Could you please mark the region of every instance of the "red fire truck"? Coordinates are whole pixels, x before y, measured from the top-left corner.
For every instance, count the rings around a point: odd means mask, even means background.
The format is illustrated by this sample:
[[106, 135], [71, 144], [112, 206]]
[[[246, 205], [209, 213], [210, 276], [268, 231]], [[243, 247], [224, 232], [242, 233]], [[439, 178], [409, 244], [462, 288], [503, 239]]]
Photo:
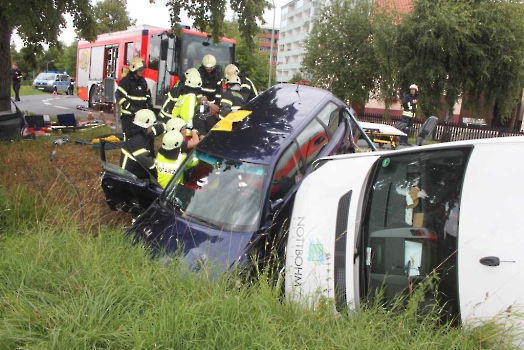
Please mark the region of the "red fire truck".
[[[127, 71], [131, 58], [139, 56], [144, 60], [146, 67], [144, 74], [152, 93], [152, 97], [155, 108], [160, 108], [164, 101], [169, 90], [186, 70], [193, 67], [198, 68], [204, 55], [209, 54], [214, 55], [217, 61], [217, 68], [221, 69], [235, 60], [235, 41], [223, 37], [218, 44], [214, 44], [207, 34], [182, 27], [180, 36], [176, 36], [172, 30], [146, 25], [131, 27], [124, 31], [99, 35], [95, 42], [79, 41], [77, 51], [77, 63], [76, 84], [79, 97], [88, 102], [90, 108], [105, 102], [113, 102], [106, 96], [112, 96], [116, 85], [112, 82], [119, 82], [123, 73]], [[104, 86], [112, 86], [110, 93], [102, 92]]]

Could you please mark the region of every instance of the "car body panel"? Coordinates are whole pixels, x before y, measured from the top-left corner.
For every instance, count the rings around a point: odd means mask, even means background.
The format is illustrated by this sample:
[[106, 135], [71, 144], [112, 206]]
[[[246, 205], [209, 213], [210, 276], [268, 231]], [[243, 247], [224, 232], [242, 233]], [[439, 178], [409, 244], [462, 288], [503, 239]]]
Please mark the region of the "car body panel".
[[[459, 209], [448, 207], [445, 218], [438, 224], [444, 233], [443, 242], [455, 241], [456, 249], [449, 254], [456, 256], [456, 270], [440, 277], [448, 279], [456, 289], [459, 307], [458, 316], [463, 324], [475, 324], [480, 320], [494, 317], [505, 324], [520, 327], [524, 324], [522, 313], [524, 290], [524, 276], [521, 259], [524, 243], [519, 233], [524, 224], [524, 217], [521, 213], [522, 197], [514, 180], [524, 176], [524, 165], [516, 161], [524, 151], [524, 137], [504, 138], [464, 141], [385, 152], [335, 156], [318, 160], [316, 169], [305, 179], [297, 193], [291, 221], [291, 238], [288, 242], [286, 264], [286, 298], [315, 306], [325, 297], [333, 298], [338, 302], [343, 301], [351, 307], [356, 307], [366, 296], [365, 270], [372, 260], [373, 255], [362, 242], [362, 231], [373, 223], [366, 220], [370, 204], [369, 192], [384, 184], [374, 181], [380, 169], [389, 166], [390, 158], [457, 152], [471, 152], [465, 159], [461, 191], [450, 198], [459, 198]], [[335, 293], [335, 282], [343, 280], [335, 273], [337, 254], [336, 224], [339, 219], [341, 198], [351, 192], [350, 208], [342, 211], [347, 218], [345, 293], [341, 301]], [[414, 228], [406, 231], [403, 227], [373, 233], [371, 239], [375, 239], [413, 236], [409, 248], [406, 244], [406, 255], [413, 256], [417, 243], [430, 242], [438, 240], [432, 227], [417, 228], [412, 218]], [[305, 245], [302, 253], [304, 257], [300, 272], [302, 277], [301, 283], [294, 283], [293, 279], [297, 271], [296, 262], [300, 239], [314, 243], [313, 247]], [[298, 237], [296, 231], [300, 223], [305, 224], [303, 237]], [[393, 277], [398, 279], [399, 286], [410, 279], [399, 275]], [[314, 251], [317, 256], [316, 260], [306, 260]], [[318, 251], [325, 261], [319, 265]], [[501, 263], [489, 265], [498, 258]]]
[[[476, 146], [467, 166], [472, 170], [467, 172], [462, 197], [462, 204], [460, 212], [459, 249], [458, 259], [459, 271], [460, 306], [462, 321], [473, 320], [485, 317], [492, 317], [503, 311], [501, 317], [507, 321], [510, 315], [521, 313], [520, 321], [524, 321], [522, 314], [524, 303], [524, 262], [523, 258], [524, 242], [520, 233], [524, 225], [524, 216], [522, 212], [522, 196], [519, 192], [514, 179], [519, 179], [524, 173], [524, 163], [518, 161], [524, 152], [524, 143], [515, 143], [510, 146], [502, 144], [488, 144]], [[481, 259], [492, 256], [497, 257], [502, 261], [499, 266], [489, 266], [479, 263]]]
[[[185, 171], [187, 161], [180, 167], [161, 197], [140, 217], [127, 234], [135, 236], [136, 242], [145, 241], [153, 251], [171, 253], [181, 249], [186, 256], [190, 252], [183, 246], [193, 246], [193, 240], [205, 237], [215, 237], [218, 231], [222, 238], [221, 245], [207, 244], [210, 250], [219, 248], [233, 255], [224, 255], [206, 252], [206, 256], [218, 259], [215, 263], [220, 266], [225, 266], [233, 262], [232, 256], [238, 254], [235, 258], [242, 260], [246, 254], [255, 254], [263, 263], [269, 254], [267, 247], [276, 252], [281, 253], [285, 247], [286, 232], [295, 192], [304, 176], [309, 172], [310, 166], [304, 165], [305, 157], [310, 154], [314, 156], [338, 154], [340, 149], [346, 149], [349, 132], [349, 120], [341, 118], [336, 130], [332, 133], [317, 120], [317, 113], [331, 101], [341, 113], [348, 107], [327, 91], [304, 86], [298, 88], [294, 85], [284, 84], [270, 88], [248, 103], [243, 109], [252, 111], [241, 117], [238, 122], [223, 128], [230, 131], [211, 131], [198, 145], [195, 152], [226, 160], [241, 161], [247, 164], [267, 165], [267, 170], [261, 190], [260, 219], [258, 227], [249, 232], [228, 232], [201, 225], [193, 219], [186, 220], [163, 202], [169, 195], [170, 191], [176, 187], [177, 176]], [[279, 178], [279, 173], [275, 174], [277, 164], [289, 147], [297, 148], [293, 155], [298, 158], [298, 173], [293, 178], [293, 182], [287, 184], [285, 195], [279, 198], [270, 199], [274, 185], [274, 180]], [[302, 147], [295, 141], [298, 135], [315, 119], [323, 131], [319, 134], [330, 138], [328, 143], [316, 134], [306, 140]], [[151, 227], [150, 234], [146, 238], [137, 227], [150, 224], [154, 222], [159, 222]], [[159, 213], [164, 211], [168, 213], [159, 220]], [[282, 172], [291, 171], [284, 166]], [[238, 242], [238, 237], [243, 237], [242, 242]], [[218, 200], [217, 206], [224, 205]], [[232, 246], [226, 247], [226, 243]]]

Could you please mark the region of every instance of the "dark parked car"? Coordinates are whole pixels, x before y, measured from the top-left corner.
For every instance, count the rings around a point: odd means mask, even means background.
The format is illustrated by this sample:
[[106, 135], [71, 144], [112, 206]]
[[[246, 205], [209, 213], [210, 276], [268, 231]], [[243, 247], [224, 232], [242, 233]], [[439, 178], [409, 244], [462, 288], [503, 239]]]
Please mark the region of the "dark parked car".
[[281, 256], [285, 246], [288, 223], [296, 190], [302, 179], [309, 173], [312, 162], [321, 157], [353, 151], [352, 134], [357, 129], [362, 132], [355, 120], [352, 110], [330, 93], [316, 88], [286, 84], [272, 87], [245, 105], [243, 110], [228, 115], [202, 140], [180, 168], [162, 194], [136, 221], [126, 234], [132, 236], [135, 243], [143, 244], [157, 254], [179, 253], [192, 268], [199, 269], [206, 265], [216, 273], [224, 272], [240, 263], [241, 267], [250, 265], [251, 258], [256, 257], [259, 264], [267, 264], [271, 252]]

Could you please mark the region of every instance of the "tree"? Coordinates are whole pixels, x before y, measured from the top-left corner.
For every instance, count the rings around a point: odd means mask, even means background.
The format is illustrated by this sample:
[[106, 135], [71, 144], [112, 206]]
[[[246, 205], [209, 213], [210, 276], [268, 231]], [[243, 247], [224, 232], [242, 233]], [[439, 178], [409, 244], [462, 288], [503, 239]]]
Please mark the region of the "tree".
[[56, 45], [58, 35], [66, 23], [63, 13], [70, 13], [73, 18], [73, 24], [83, 38], [94, 40], [96, 36], [92, 7], [89, 0], [56, 0], [52, 1], [46, 0], [21, 0], [17, 1], [9, 0], [0, 2], [0, 111], [9, 110], [10, 106], [9, 98], [10, 94], [10, 73], [11, 59], [10, 48], [11, 36], [15, 28], [29, 51], [35, 54], [42, 51], [42, 44]]
[[301, 73], [299, 72], [295, 73], [290, 79], [289, 82], [291, 83], [295, 83], [304, 79]]
[[[224, 23], [227, 0], [168, 0], [166, 5], [170, 10], [171, 21], [172, 25], [175, 29], [179, 29], [177, 24], [181, 23], [180, 16], [181, 10], [185, 10], [190, 18], [194, 19], [194, 26], [203, 31], [210, 32], [215, 43], [219, 43], [219, 38], [224, 28]], [[236, 13], [238, 30], [248, 49], [254, 49], [256, 45], [254, 40], [259, 29], [256, 22], [265, 23], [263, 18], [264, 10], [271, 7], [269, 3], [265, 0], [230, 0], [229, 4], [232, 10]]]
[[266, 88], [268, 84], [269, 64], [269, 55], [266, 53], [260, 52], [258, 48], [251, 48], [249, 47], [240, 33], [237, 22], [224, 22], [221, 34], [222, 35], [232, 39], [236, 40], [236, 59], [239, 63], [241, 72], [248, 75], [258, 90], [261, 90]]
[[311, 75], [313, 84], [327, 89], [344, 101], [348, 101], [353, 105], [362, 107], [369, 97], [370, 91], [374, 90], [378, 79], [377, 61], [373, 44], [373, 27], [371, 19], [372, 5], [368, 0], [332, 0], [330, 4], [323, 8], [318, 18], [315, 22], [306, 46], [306, 52], [303, 62], [304, 70]]
[[402, 85], [406, 90], [410, 83], [417, 83], [421, 88], [421, 107], [425, 115], [435, 114], [440, 108], [440, 96], [445, 96], [449, 112], [452, 114], [454, 105], [460, 97], [467, 95], [466, 103], [471, 109], [480, 109], [480, 100], [486, 100], [492, 105], [496, 106], [497, 118], [504, 120], [510, 117], [524, 82], [524, 24], [521, 19], [524, 15], [524, 7], [517, 1], [466, 0], [462, 1], [448, 0], [418, 0], [413, 10], [402, 22], [397, 43], [397, 48], [400, 71], [399, 75]]
[[94, 14], [96, 21], [96, 30], [97, 34], [109, 33], [126, 29], [130, 26], [136, 24], [136, 19], [131, 19], [127, 10], [127, 0], [104, 0], [97, 3], [94, 8]]

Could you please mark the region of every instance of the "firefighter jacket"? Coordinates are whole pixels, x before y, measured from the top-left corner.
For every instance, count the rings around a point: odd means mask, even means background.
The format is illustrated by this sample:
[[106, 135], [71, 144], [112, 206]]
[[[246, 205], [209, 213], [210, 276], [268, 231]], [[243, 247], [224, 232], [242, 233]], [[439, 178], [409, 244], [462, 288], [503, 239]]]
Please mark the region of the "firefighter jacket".
[[184, 153], [180, 153], [181, 149], [180, 148], [168, 151], [163, 149], [159, 150], [156, 161], [156, 166], [158, 174], [158, 182], [162, 188], [165, 188], [177, 170], [183, 162], [187, 155]]
[[404, 97], [402, 102], [403, 110], [402, 116], [411, 118], [415, 117], [417, 106], [417, 95], [411, 95], [411, 93], [407, 93]]
[[184, 120], [188, 124], [188, 128], [192, 128], [193, 124], [193, 118], [195, 114], [197, 106], [198, 99], [196, 94], [192, 93], [188, 93], [179, 96], [173, 108], [172, 113], [172, 118], [179, 117]]
[[244, 98], [245, 103], [249, 102], [252, 99], [258, 95], [258, 92], [254, 84], [245, 74], [239, 73], [238, 76], [240, 77], [241, 81], [241, 92]]
[[208, 74], [203, 65], [198, 69], [201, 76], [202, 82], [202, 92], [204, 96], [206, 96], [207, 100], [211, 103], [215, 103], [215, 99], [217, 91], [221, 84], [222, 76], [220, 72], [215, 68], [212, 72]]
[[221, 101], [220, 106], [220, 119], [224, 118], [228, 114], [233, 110], [242, 108], [245, 103], [244, 97], [240, 91], [234, 91], [230, 89], [223, 92]]
[[181, 87], [184, 83], [180, 81], [172, 87], [169, 91], [167, 95], [167, 97], [161, 109], [160, 113], [160, 117], [162, 117], [165, 121], [165, 119], [169, 120], [172, 116], [172, 111], [177, 101], [181, 91]]
[[151, 109], [152, 107], [151, 92], [145, 79], [130, 72], [120, 82], [115, 94], [116, 100], [120, 107], [122, 116], [133, 116], [139, 109]]
[[129, 139], [126, 141], [121, 149], [121, 160], [120, 164], [123, 169], [127, 170], [135, 175], [139, 178], [150, 178], [151, 175], [156, 178], [157, 174], [155, 163], [154, 152], [150, 149], [151, 145], [150, 141], [144, 129], [142, 131], [135, 134]]

